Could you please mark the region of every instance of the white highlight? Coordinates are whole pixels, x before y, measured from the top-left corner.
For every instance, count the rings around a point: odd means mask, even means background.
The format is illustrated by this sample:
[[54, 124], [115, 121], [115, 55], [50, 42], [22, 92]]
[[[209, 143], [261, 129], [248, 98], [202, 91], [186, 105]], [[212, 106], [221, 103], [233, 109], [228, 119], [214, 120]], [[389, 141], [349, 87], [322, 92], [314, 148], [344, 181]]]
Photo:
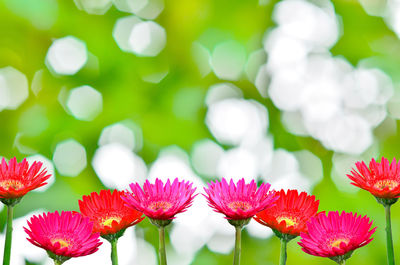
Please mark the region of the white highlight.
[[60, 174], [66, 176], [70, 177], [74, 177], [78, 175], [86, 168], [87, 162], [86, 155], [86, 151], [83, 145], [73, 139], [68, 139], [57, 144], [53, 156], [53, 160], [56, 167]]
[[88, 59], [88, 54], [86, 44], [82, 41], [72, 36], [68, 36], [63, 38], [57, 39], [53, 42], [48, 51], [46, 57], [46, 64], [49, 69], [60, 75], [73, 75], [77, 73], [86, 63]]

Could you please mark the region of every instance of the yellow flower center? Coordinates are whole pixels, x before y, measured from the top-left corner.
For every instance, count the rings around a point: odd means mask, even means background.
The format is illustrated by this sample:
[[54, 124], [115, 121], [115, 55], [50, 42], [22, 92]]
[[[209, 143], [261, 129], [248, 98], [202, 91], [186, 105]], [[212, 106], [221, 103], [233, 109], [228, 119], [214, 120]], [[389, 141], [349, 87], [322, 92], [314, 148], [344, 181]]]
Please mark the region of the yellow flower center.
[[58, 238], [54, 239], [51, 239], [50, 242], [54, 245], [58, 242], [60, 244], [60, 248], [62, 248], [70, 246], [70, 243], [68, 241]]
[[7, 179], [9, 180], [6, 180], [0, 181], [0, 186], [5, 189], [7, 190], [11, 188], [15, 189], [13, 190], [18, 190], [23, 188], [24, 186], [21, 181], [17, 180]]
[[375, 183], [374, 188], [381, 190], [386, 189], [384, 188], [389, 188], [391, 190], [398, 187], [399, 185], [399, 183], [397, 181], [393, 180], [380, 180]]
[[228, 204], [228, 207], [235, 211], [238, 211], [236, 210], [240, 209], [244, 211], [248, 210], [252, 207], [251, 206], [249, 203], [241, 201], [234, 201], [236, 202], [232, 202]]
[[166, 211], [172, 207], [172, 204], [170, 202], [164, 201], [156, 201], [158, 202], [154, 202], [149, 205], [149, 206], [152, 210], [157, 211], [160, 209], [164, 209], [162, 210]]
[[112, 222], [115, 221], [118, 223], [122, 220], [121, 219], [119, 216], [113, 216], [115, 217], [110, 217], [102, 221], [103, 226], [107, 226], [111, 227], [112, 226]]
[[285, 221], [287, 227], [296, 225], [297, 223], [297, 221], [296, 220], [289, 217], [279, 217], [276, 219], [278, 223], [283, 222], [281, 221]]
[[334, 247], [336, 248], [340, 248], [340, 245], [343, 241], [346, 244], [348, 244], [350, 240], [349, 239], [345, 239], [341, 238], [343, 239], [339, 239], [333, 240], [330, 244], [330, 245], [333, 249]]

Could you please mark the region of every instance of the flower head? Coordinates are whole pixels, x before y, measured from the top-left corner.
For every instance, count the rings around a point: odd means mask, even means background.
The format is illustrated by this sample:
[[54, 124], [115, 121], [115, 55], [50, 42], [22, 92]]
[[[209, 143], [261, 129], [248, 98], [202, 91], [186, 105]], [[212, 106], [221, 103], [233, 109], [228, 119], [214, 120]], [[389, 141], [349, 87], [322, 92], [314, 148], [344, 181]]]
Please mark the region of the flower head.
[[122, 231], [121, 236], [125, 229], [138, 223], [144, 219], [143, 214], [131, 208], [127, 207], [121, 197], [125, 193], [120, 191], [114, 190], [111, 194], [111, 190], [101, 190], [100, 193], [93, 192], [88, 196], [83, 196], [82, 200], [79, 200], [79, 208], [83, 216], [87, 216], [94, 224], [93, 231], [101, 233], [101, 236], [112, 235]]
[[77, 257], [91, 254], [97, 251], [99, 246], [102, 244], [99, 240], [99, 233], [92, 233], [93, 224], [88, 217], [83, 217], [81, 214], [72, 212], [61, 212], [60, 215], [57, 211], [54, 213], [44, 213], [38, 216], [33, 216], [28, 222], [28, 228], [24, 227], [25, 232], [29, 235], [28, 241], [37, 246], [46, 250], [51, 258], [56, 259], [62, 262], [72, 257]]
[[0, 165], [0, 197], [5, 204], [5, 200], [11, 199], [15, 199], [20, 198], [30, 191], [40, 187], [48, 183], [44, 182], [50, 177], [46, 170], [42, 168], [42, 163], [37, 161], [33, 162], [30, 167], [28, 163], [25, 158], [21, 163], [18, 163], [15, 157], [11, 159], [8, 164], [4, 158], [3, 158]]
[[368, 244], [372, 240], [371, 236], [375, 232], [376, 228], [371, 229], [372, 221], [366, 216], [362, 217], [356, 214], [343, 212], [340, 214], [337, 212], [329, 212], [328, 215], [324, 214], [319, 214], [316, 216], [311, 218], [307, 225], [308, 232], [300, 234], [301, 238], [299, 244], [304, 252], [315, 256], [328, 257], [336, 261], [349, 258], [354, 250]]
[[240, 179], [236, 185], [231, 178], [229, 185], [224, 177], [222, 180], [208, 183], [208, 188], [204, 188], [206, 193], [204, 195], [208, 201], [209, 206], [213, 208], [215, 212], [218, 212], [224, 214], [226, 219], [231, 220], [244, 220], [252, 217], [261, 211], [271, 207], [278, 198], [277, 194], [274, 192], [269, 192], [270, 184], [263, 183], [257, 190], [257, 185], [253, 179], [249, 184], [246, 184], [244, 179]]
[[368, 191], [373, 195], [378, 198], [389, 199], [394, 199], [400, 197], [400, 160], [397, 164], [395, 157], [391, 164], [386, 158], [382, 157], [380, 164], [373, 159], [369, 162], [369, 169], [364, 162], [357, 162], [356, 165], [357, 170], [352, 169], [351, 174], [346, 175], [353, 181], [351, 184]]
[[300, 232], [306, 232], [307, 230], [306, 224], [309, 219], [317, 214], [318, 210], [319, 202], [315, 200], [315, 196], [309, 196], [306, 192], [302, 192], [299, 194], [297, 190], [289, 190], [286, 192], [282, 190], [276, 193], [279, 197], [274, 206], [258, 213], [254, 218], [257, 222], [273, 229], [275, 233], [296, 236], [300, 235]]
[[138, 183], [129, 184], [132, 193], [128, 192], [121, 197], [126, 203], [126, 205], [142, 213], [153, 220], [170, 220], [174, 219], [176, 214], [186, 211], [191, 205], [195, 196], [194, 193], [197, 188], [192, 188], [192, 183], [178, 180], [176, 177], [171, 185], [169, 178], [165, 184], [160, 179], [156, 179], [154, 184], [151, 184], [147, 179], [142, 189]]

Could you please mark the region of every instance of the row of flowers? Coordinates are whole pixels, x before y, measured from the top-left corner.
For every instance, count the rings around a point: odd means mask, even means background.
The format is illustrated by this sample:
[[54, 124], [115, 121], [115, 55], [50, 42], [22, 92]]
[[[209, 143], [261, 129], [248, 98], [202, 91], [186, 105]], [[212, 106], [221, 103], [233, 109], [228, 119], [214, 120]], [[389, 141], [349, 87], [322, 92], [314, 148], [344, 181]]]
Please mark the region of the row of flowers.
[[[78, 201], [80, 212], [65, 211], [61, 212], [47, 213], [32, 217], [24, 228], [31, 243], [46, 250], [49, 257], [53, 259], [55, 264], [62, 264], [71, 258], [93, 254], [101, 245], [100, 236], [111, 243], [111, 261], [113, 265], [118, 265], [117, 242], [127, 228], [137, 224], [146, 217], [159, 229], [159, 259], [161, 265], [167, 265], [165, 246], [165, 228], [181, 213], [188, 209], [197, 195], [192, 183], [177, 178], [164, 183], [157, 178], [153, 184], [147, 180], [142, 187], [137, 183], [130, 184], [130, 190], [122, 191], [103, 190], [98, 193], [94, 192]], [[327, 257], [342, 265], [352, 254], [354, 250], [369, 243], [376, 228], [372, 228], [372, 221], [366, 216], [350, 213], [334, 211], [330, 212], [318, 212], [319, 201], [312, 195], [294, 190], [273, 191], [269, 183], [263, 183], [258, 187], [254, 180], [249, 183], [242, 179], [236, 183], [224, 179], [209, 183], [202, 194], [207, 200], [210, 207], [215, 211], [223, 214], [236, 231], [234, 257], [233, 265], [240, 265], [241, 231], [253, 218], [259, 223], [271, 228], [281, 241], [280, 265], [286, 264], [287, 255], [286, 250], [288, 242], [298, 236], [301, 237], [299, 244], [304, 252], [316, 256]], [[7, 207], [8, 214], [3, 261], [3, 265], [10, 265], [13, 209], [27, 192], [44, 185], [50, 176], [42, 166], [42, 162], [35, 162], [30, 166], [25, 159], [20, 163], [14, 158], [7, 163], [3, 158], [0, 167], [0, 199]], [[400, 163], [383, 158], [379, 164], [373, 158], [368, 167], [364, 162], [358, 162], [348, 177], [352, 180], [352, 184], [368, 191], [385, 207], [387, 226], [387, 245], [389, 265], [394, 265], [394, 258], [390, 217], [390, 208], [400, 194]]]

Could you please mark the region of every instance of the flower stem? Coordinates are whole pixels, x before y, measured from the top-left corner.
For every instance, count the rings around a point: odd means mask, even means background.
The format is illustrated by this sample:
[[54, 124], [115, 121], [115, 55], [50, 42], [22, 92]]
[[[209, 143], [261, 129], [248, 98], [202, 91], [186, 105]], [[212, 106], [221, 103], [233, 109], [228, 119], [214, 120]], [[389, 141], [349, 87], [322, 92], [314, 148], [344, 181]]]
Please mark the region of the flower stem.
[[386, 231], [387, 247], [388, 263], [389, 265], [393, 265], [395, 264], [394, 257], [393, 242], [392, 238], [391, 219], [390, 206], [392, 205], [385, 205], [386, 224]]
[[9, 265], [10, 263], [11, 249], [12, 237], [12, 233], [13, 227], [12, 229], [13, 213], [13, 206], [9, 205], [7, 205], [7, 217], [6, 236], [4, 248], [3, 261], [3, 265]]
[[111, 241], [111, 257], [112, 265], [118, 265], [118, 261], [117, 248], [117, 243], [118, 239], [115, 239]]
[[241, 236], [242, 226], [235, 226], [236, 233], [235, 240], [235, 241], [234, 260], [233, 265], [239, 265], [240, 263], [241, 245]]
[[159, 251], [160, 265], [167, 265], [166, 253], [165, 248], [165, 227], [163, 226], [161, 226], [157, 229], [159, 229]]
[[287, 256], [287, 241], [283, 238], [281, 238], [281, 245], [280, 256], [280, 260], [279, 265], [284, 265], [286, 264]]
[[54, 264], [57, 265], [61, 265], [62, 263], [62, 262], [55, 259], [54, 260]]

